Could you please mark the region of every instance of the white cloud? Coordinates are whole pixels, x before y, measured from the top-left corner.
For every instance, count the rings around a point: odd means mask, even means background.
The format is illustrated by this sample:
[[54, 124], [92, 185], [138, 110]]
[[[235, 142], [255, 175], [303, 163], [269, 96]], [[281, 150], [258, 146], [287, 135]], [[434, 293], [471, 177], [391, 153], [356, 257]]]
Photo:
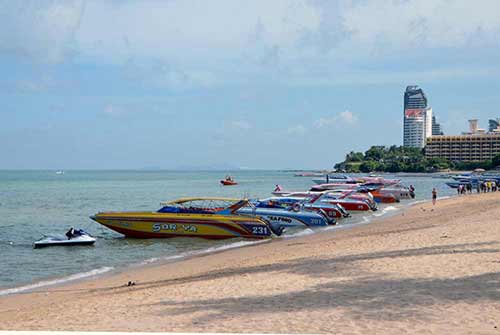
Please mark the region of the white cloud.
[[340, 124], [347, 125], [353, 125], [357, 123], [358, 119], [357, 115], [356, 115], [351, 112], [346, 110], [346, 111], [337, 114], [330, 117], [322, 117], [315, 121], [313, 125], [317, 128], [322, 128], [336, 126]]
[[339, 119], [349, 124], [353, 124], [357, 123], [358, 119], [358, 117], [351, 112], [346, 110], [346, 111], [340, 113], [339, 115]]
[[[99, 58], [114, 62], [131, 57], [154, 57], [173, 62], [178, 61], [189, 62], [202, 60], [210, 62], [251, 56], [256, 61], [261, 55], [269, 54], [269, 47], [276, 46], [280, 48], [293, 46], [301, 35], [300, 27], [314, 28], [318, 23], [317, 12], [303, 0], [292, 2], [286, 0], [264, 1], [238, 1], [230, 0], [208, 1], [147, 1], [114, 3], [101, 1], [88, 3], [82, 23], [77, 35], [78, 43], [86, 56]], [[272, 57], [276, 56], [275, 48], [271, 48]], [[293, 4], [302, 4], [298, 9]]]
[[500, 2], [493, 0], [485, 0], [478, 2], [473, 2], [466, 0], [450, 0], [428, 1], [413, 0], [407, 1], [364, 2], [350, 7], [343, 16], [346, 29], [352, 31], [352, 43], [358, 46], [364, 45], [368, 48], [382, 52], [391, 52], [391, 50], [417, 50], [424, 47], [437, 48], [454, 48], [467, 47], [477, 36], [483, 45], [494, 45], [498, 42], [500, 35], [500, 20], [497, 14], [500, 9]]
[[334, 125], [335, 125], [336, 121], [337, 123], [338, 117], [336, 116], [328, 118], [323, 118], [323, 117], [319, 119], [314, 122], [314, 126], [317, 128], [322, 128]]
[[20, 56], [26, 56], [37, 61], [48, 62], [60, 62], [73, 53], [78, 46], [75, 43], [74, 34], [79, 29], [81, 20], [84, 13], [84, 2], [80, 0], [56, 1], [42, 1], [34, 0], [12, 1], [0, 1], [0, 22], [2, 22], [2, 29], [0, 29], [0, 52]]
[[253, 126], [253, 125], [247, 121], [243, 120], [234, 120], [236, 121], [231, 121], [228, 123], [228, 127], [231, 129], [240, 130], [248, 130], [254, 127]]
[[[15, 50], [38, 54], [43, 53], [50, 59], [59, 59], [72, 50], [78, 50], [84, 56], [115, 62], [134, 57], [158, 58], [170, 61], [190, 61], [244, 58], [273, 63], [276, 59], [307, 59], [321, 57], [335, 50], [335, 58], [370, 57], [373, 52], [390, 53], [395, 50], [418, 50], [424, 47], [461, 47], [478, 42], [489, 46], [498, 44], [500, 33], [500, 1], [484, 0], [478, 4], [467, 0], [448, 0], [422, 1], [416, 0], [375, 2], [357, 1], [302, 0], [246, 1], [227, 0], [209, 1], [182, 0], [174, 1], [90, 1], [86, 3], [81, 0], [28, 0], [17, 2], [0, 1], [0, 16], [3, 28], [0, 34], [0, 45], [3, 50]], [[341, 50], [351, 51], [342, 55]]]
[[108, 115], [116, 117], [121, 116], [127, 114], [127, 110], [122, 106], [120, 106], [112, 104], [109, 104], [104, 107], [103, 112]]
[[120, 102], [121, 98], [118, 102], [114, 101], [107, 104], [103, 107], [102, 112], [103, 114], [114, 117], [134, 117], [134, 116], [155, 118], [163, 116], [174, 117], [177, 113], [169, 107], [168, 103], [164, 102], [145, 102], [141, 100], [121, 101]]
[[[225, 0], [207, 1], [185, 0], [159, 1], [150, 0], [138, 1], [26, 0], [17, 2], [0, 0], [0, 52], [26, 56], [37, 61], [59, 62], [75, 54], [78, 62], [125, 64], [124, 71], [143, 71], [139, 79], [148, 85], [177, 88], [208, 87], [221, 83], [246, 82], [253, 78], [271, 78], [285, 84], [302, 83], [367, 83], [382, 80], [396, 81], [407, 75], [430, 72], [436, 78], [481, 74], [489, 71], [487, 63], [471, 70], [469, 63], [454, 66], [444, 62], [421, 69], [408, 69], [409, 73], [382, 70], [356, 71], [356, 62], [369, 64], [400, 55], [398, 62], [404, 62], [404, 57], [435, 56], [438, 48], [451, 48], [454, 54], [482, 48], [490, 52], [500, 43], [500, 1], [484, 0], [478, 3], [467, 0], [403, 1], [257, 0], [251, 1]], [[149, 65], [129, 70], [130, 62]], [[161, 64], [160, 72], [156, 66], [151, 63]]]
[[207, 88], [213, 86], [219, 82], [213, 73], [200, 67], [187, 67], [171, 64], [157, 59], [149, 62], [131, 59], [124, 64], [123, 69], [126, 77], [136, 83], [140, 83], [145, 86], [149, 86], [179, 90], [190, 89], [194, 87], [202, 87]]
[[307, 131], [307, 129], [302, 125], [296, 125], [298, 126], [293, 126], [288, 128], [287, 131], [288, 134], [293, 135], [304, 135]]

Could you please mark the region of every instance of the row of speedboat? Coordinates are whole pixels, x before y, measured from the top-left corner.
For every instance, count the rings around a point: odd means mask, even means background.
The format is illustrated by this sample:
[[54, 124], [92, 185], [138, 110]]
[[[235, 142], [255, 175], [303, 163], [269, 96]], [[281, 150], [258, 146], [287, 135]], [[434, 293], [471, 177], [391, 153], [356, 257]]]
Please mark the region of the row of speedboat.
[[214, 197], [188, 198], [162, 203], [162, 207], [154, 212], [101, 212], [91, 216], [91, 219], [110, 229], [129, 237], [142, 238], [199, 237], [211, 239], [222, 239], [238, 237], [245, 238], [268, 238], [274, 235], [279, 236], [286, 229], [292, 227], [317, 227], [333, 225], [340, 219], [350, 216], [350, 212], [375, 211], [378, 207], [377, 202], [395, 202], [404, 199], [414, 197], [413, 190], [401, 186], [398, 180], [390, 180], [381, 178], [357, 180], [343, 178], [344, 183], [337, 180], [332, 183], [315, 185], [308, 191], [291, 192], [278, 189], [273, 192], [273, 196], [265, 199], [238, 199]]
[[446, 183], [449, 187], [453, 188], [457, 188], [462, 185], [462, 186], [470, 184], [475, 188], [479, 184], [485, 182], [495, 182], [497, 185], [500, 184], [500, 174], [482, 173], [481, 174], [477, 173], [470, 173], [466, 174], [462, 174], [450, 177], [454, 180]]
[[[327, 178], [325, 184], [325, 179], [317, 179], [313, 180], [317, 185], [312, 186], [309, 192], [319, 192], [330, 191], [339, 195], [340, 198], [345, 199], [360, 198], [360, 194], [368, 194], [369, 198], [379, 203], [394, 203], [398, 202], [402, 199], [413, 199], [415, 195], [413, 186], [406, 187], [401, 184], [399, 179], [387, 179], [380, 177], [358, 177], [352, 178], [348, 176], [342, 176], [335, 179]], [[282, 195], [291, 194], [292, 192], [285, 191], [278, 189], [273, 194]], [[346, 209], [351, 209], [352, 205], [345, 203]]]

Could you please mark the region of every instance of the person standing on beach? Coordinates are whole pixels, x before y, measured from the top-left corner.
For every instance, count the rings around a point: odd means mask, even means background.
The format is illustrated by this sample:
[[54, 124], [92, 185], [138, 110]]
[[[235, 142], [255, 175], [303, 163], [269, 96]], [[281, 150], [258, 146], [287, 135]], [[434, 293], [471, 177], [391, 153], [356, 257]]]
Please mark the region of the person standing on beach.
[[432, 193], [432, 204], [434, 205], [436, 204], [437, 196], [437, 192], [435, 188], [433, 188]]

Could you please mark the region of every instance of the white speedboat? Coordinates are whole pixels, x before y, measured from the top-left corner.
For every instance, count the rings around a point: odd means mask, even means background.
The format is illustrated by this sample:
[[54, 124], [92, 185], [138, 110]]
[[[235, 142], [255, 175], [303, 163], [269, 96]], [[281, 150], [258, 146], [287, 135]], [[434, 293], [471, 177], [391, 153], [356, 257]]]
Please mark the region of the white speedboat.
[[93, 245], [97, 239], [82, 230], [80, 230], [78, 234], [74, 236], [69, 239], [63, 235], [49, 235], [45, 236], [41, 239], [33, 243], [33, 248], [39, 248], [53, 246], [66, 246], [89, 245]]

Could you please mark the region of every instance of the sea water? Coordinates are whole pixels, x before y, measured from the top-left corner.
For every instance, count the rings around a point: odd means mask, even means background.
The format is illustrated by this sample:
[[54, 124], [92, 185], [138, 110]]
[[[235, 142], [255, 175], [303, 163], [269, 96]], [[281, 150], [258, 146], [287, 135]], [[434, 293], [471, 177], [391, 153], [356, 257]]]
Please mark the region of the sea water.
[[[127, 210], [156, 211], [160, 206], [160, 202], [183, 197], [210, 196], [257, 198], [268, 197], [278, 183], [288, 190], [305, 190], [311, 188], [313, 178], [303, 177], [294, 177], [292, 172], [268, 171], [73, 171], [57, 174], [53, 171], [0, 171], [0, 295], [17, 292], [104, 273], [111, 270], [163, 260], [175, 260], [186, 256], [243, 246], [259, 241], [234, 239], [218, 241], [193, 238], [154, 239], [129, 239], [104, 227], [89, 219], [90, 215], [107, 210], [122, 211]], [[445, 180], [424, 176], [417, 177], [384, 175], [388, 178], [400, 178], [406, 186], [413, 184], [416, 189], [416, 200], [404, 200], [399, 204], [381, 205], [379, 212], [356, 214], [346, 220], [342, 220], [339, 224], [346, 225], [369, 222], [372, 218], [396, 211], [415, 201], [430, 199], [432, 187], [436, 187], [440, 196], [454, 195], [454, 191], [444, 184]], [[94, 246], [78, 247], [57, 247], [33, 249], [32, 243], [46, 234], [63, 234], [71, 227], [82, 228], [98, 239]], [[323, 230], [296, 229], [284, 234], [286, 238], [321, 232]], [[238, 182], [238, 186], [221, 186], [219, 181], [228, 174], [232, 175]]]

